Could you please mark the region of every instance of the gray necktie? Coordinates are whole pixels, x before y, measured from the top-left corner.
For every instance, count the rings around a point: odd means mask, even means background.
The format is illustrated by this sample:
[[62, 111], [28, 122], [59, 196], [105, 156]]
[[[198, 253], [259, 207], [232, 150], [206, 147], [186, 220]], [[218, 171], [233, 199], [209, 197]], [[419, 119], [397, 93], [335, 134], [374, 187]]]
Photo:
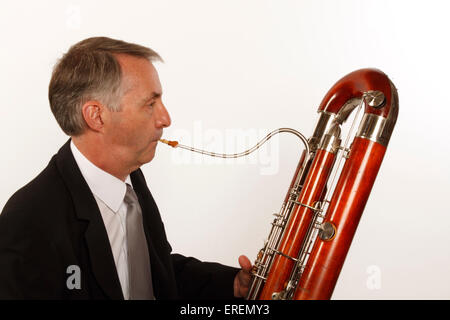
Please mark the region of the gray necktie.
[[127, 183], [127, 190], [124, 200], [128, 207], [126, 218], [127, 246], [128, 250], [128, 264], [130, 300], [148, 300], [155, 299], [153, 292], [149, 254], [148, 248], [143, 226], [142, 212], [136, 194], [131, 186]]

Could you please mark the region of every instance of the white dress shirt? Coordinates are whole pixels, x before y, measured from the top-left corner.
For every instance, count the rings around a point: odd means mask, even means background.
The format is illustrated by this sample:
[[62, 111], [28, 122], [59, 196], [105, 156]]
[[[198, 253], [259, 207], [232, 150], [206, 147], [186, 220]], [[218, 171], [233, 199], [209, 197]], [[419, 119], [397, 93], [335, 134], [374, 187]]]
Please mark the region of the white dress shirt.
[[129, 175], [124, 182], [99, 168], [87, 159], [78, 149], [71, 140], [70, 147], [76, 162], [83, 176], [92, 192], [97, 203], [107, 232], [123, 294], [125, 299], [129, 299], [128, 265], [127, 256], [126, 221], [127, 206], [124, 200], [126, 192], [126, 183], [132, 185]]

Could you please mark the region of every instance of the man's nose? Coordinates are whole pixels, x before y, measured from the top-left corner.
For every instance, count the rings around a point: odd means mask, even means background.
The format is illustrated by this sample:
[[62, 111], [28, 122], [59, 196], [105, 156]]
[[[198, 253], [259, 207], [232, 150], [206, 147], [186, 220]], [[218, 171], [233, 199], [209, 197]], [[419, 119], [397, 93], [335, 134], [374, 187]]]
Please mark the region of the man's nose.
[[169, 127], [171, 123], [171, 119], [169, 114], [163, 103], [161, 103], [159, 112], [156, 122], [157, 127], [162, 128]]

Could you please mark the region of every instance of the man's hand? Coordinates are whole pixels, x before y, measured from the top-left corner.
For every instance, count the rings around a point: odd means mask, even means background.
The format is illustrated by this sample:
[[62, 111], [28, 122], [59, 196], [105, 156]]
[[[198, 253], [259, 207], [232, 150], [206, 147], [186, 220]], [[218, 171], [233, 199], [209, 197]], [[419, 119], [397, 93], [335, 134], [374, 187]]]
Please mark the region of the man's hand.
[[246, 256], [242, 255], [241, 255], [238, 260], [240, 265], [242, 269], [239, 271], [234, 280], [234, 296], [237, 297], [246, 297], [247, 293], [248, 293], [251, 277], [250, 271], [252, 267], [252, 265], [250, 261]]

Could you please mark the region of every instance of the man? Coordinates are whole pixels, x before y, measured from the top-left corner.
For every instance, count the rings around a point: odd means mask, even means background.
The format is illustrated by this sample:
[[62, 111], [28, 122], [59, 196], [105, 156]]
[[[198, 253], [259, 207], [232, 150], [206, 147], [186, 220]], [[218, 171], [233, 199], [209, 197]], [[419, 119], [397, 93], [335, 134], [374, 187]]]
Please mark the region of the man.
[[0, 299], [175, 299], [179, 298], [198, 299], [226, 299], [245, 296], [248, 290], [251, 264], [246, 256], [239, 257], [240, 269], [204, 262], [172, 253], [157, 206], [146, 184], [144, 176], [139, 168], [153, 159], [157, 143], [165, 127], [170, 125], [170, 117], [162, 101], [162, 89], [153, 61], [161, 60], [158, 54], [149, 48], [104, 37], [85, 39], [71, 47], [55, 67], [49, 87], [49, 99], [52, 112], [64, 132], [71, 137], [36, 178], [13, 195], [6, 204], [0, 217]]

